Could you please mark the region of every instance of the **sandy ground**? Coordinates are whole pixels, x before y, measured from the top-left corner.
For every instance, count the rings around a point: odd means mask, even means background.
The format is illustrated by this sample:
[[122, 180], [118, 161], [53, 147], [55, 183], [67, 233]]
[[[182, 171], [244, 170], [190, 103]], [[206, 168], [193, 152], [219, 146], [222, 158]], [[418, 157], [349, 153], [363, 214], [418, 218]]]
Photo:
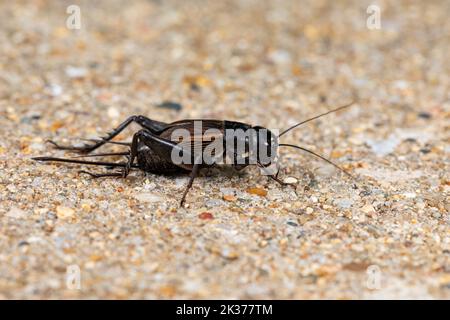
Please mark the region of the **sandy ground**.
[[[450, 22], [448, 1], [381, 1], [381, 29], [370, 30], [366, 26], [368, 1], [253, 1], [122, 1], [2, 1], [0, 5], [0, 273], [0, 298], [306, 298], [354, 299], [377, 298], [450, 298], [449, 151]], [[295, 150], [282, 149], [282, 177], [296, 178], [295, 184], [282, 188], [252, 167], [239, 174], [228, 168], [203, 171], [188, 196], [186, 209], [177, 206], [188, 177], [166, 177], [134, 171], [127, 179], [94, 180], [78, 173], [84, 166], [35, 163], [29, 158], [40, 155], [69, 156], [45, 143], [46, 138], [70, 144], [102, 135], [132, 114], [141, 114], [164, 122], [196, 117], [236, 120], [281, 129], [351, 100], [355, 96], [359, 100], [352, 108], [311, 123], [285, 136], [283, 142], [296, 143], [330, 157], [357, 177], [355, 183], [327, 164]], [[81, 30], [66, 28], [66, 7], [76, 3], [81, 9]], [[180, 103], [181, 111], [156, 106], [165, 101]], [[118, 138], [127, 141], [135, 126]]]

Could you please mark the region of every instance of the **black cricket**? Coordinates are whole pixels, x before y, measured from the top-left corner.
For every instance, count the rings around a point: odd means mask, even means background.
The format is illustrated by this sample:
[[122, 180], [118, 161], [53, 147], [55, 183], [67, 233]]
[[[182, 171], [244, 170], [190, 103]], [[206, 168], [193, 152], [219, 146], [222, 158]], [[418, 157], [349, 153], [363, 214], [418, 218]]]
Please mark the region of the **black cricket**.
[[[218, 129], [222, 134], [212, 138], [225, 140], [225, 129], [240, 129], [245, 130], [252, 129], [257, 132], [262, 129], [269, 133], [261, 136], [268, 140], [258, 141], [257, 147], [271, 148], [274, 140], [278, 140], [282, 136], [293, 129], [303, 124], [329, 114], [351, 106], [353, 102], [293, 125], [276, 136], [267, 129], [260, 126], [254, 126], [245, 123], [225, 120], [198, 120], [192, 119], [166, 123], [154, 120], [141, 115], [131, 116], [104, 137], [97, 139], [90, 139], [91, 143], [80, 146], [63, 146], [52, 141], [48, 141], [58, 149], [73, 151], [82, 154], [75, 158], [37, 157], [32, 159], [39, 161], [63, 162], [90, 165], [111, 168], [122, 168], [121, 171], [102, 173], [94, 173], [86, 171], [80, 171], [94, 178], [107, 177], [126, 177], [133, 168], [156, 174], [169, 175], [173, 174], [190, 173], [190, 179], [181, 198], [180, 206], [183, 206], [187, 194], [199, 172], [203, 168], [213, 166], [213, 164], [190, 162], [193, 164], [178, 164], [173, 162], [171, 156], [175, 148], [182, 153], [186, 151], [177, 141], [170, 140], [175, 129], [185, 129], [192, 133], [194, 121], [202, 121], [202, 128], [203, 132], [210, 128]], [[120, 142], [111, 140], [134, 121], [143, 128], [134, 134], [131, 142]], [[108, 143], [117, 144], [127, 146], [129, 150], [122, 152], [100, 153], [90, 154], [91, 152]], [[277, 147], [289, 147], [302, 150], [319, 158], [336, 167], [347, 175], [352, 177], [349, 173], [328, 159], [310, 150], [296, 145], [279, 143]], [[124, 162], [91, 161], [76, 159], [82, 157], [107, 157], [110, 156], [124, 156], [128, 160]], [[203, 150], [207, 144], [204, 137], [194, 137], [190, 140], [192, 144], [200, 139]], [[249, 165], [248, 161], [243, 164], [232, 163], [234, 169], [240, 170]], [[279, 183], [285, 185], [278, 177], [279, 169], [276, 174], [267, 175]], [[271, 163], [262, 163], [258, 160], [256, 164], [264, 170]], [[246, 155], [240, 155], [234, 154], [235, 157], [241, 157], [245, 159]], [[224, 156], [229, 153], [224, 149]], [[258, 134], [258, 139], [262, 138]], [[268, 154], [272, 150], [267, 150]]]

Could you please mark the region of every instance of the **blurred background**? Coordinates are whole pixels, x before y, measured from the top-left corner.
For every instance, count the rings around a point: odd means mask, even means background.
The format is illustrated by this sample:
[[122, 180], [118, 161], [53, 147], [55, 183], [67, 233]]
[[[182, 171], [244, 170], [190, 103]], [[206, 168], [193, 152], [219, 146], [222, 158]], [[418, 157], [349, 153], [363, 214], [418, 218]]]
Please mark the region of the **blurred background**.
[[[448, 168], [449, 137], [450, 33], [450, 1], [286, 1], [248, 0], [222, 1], [4, 1], [0, 2], [0, 230], [0, 298], [60, 297], [161, 298], [449, 298]], [[36, 166], [28, 157], [55, 152], [44, 141], [50, 138], [69, 143], [74, 138], [99, 136], [135, 113], [162, 121], [173, 121], [185, 118], [213, 118], [235, 120], [280, 129], [357, 98], [357, 104], [347, 111], [322, 119], [294, 132], [285, 138], [333, 158], [347, 169], [365, 178], [364, 187], [356, 191], [325, 164], [300, 154], [285, 154], [285, 173], [298, 178], [299, 185], [288, 191], [272, 185], [252, 171], [243, 177], [222, 176], [200, 180], [194, 190], [190, 209], [177, 209], [174, 197], [186, 181], [138, 174], [127, 181], [92, 181], [77, 176], [76, 170], [62, 166]], [[84, 280], [81, 290], [70, 290], [66, 284], [67, 265], [79, 265]], [[375, 264], [383, 275], [384, 283], [375, 290], [367, 285], [367, 268]], [[317, 176], [313, 184], [304, 174], [311, 171]], [[246, 193], [246, 185], [258, 188]]]

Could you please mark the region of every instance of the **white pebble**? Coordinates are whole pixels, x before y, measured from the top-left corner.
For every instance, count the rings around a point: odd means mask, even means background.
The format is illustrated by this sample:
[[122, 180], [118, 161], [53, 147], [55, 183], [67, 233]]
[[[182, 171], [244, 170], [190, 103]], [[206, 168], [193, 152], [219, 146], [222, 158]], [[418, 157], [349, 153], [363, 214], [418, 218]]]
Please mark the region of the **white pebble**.
[[82, 78], [87, 74], [87, 70], [84, 68], [80, 68], [76, 67], [68, 66], [65, 70], [66, 75], [71, 78]]
[[367, 205], [366, 205], [361, 208], [362, 212], [367, 213], [365, 214], [369, 214], [376, 213], [376, 212], [373, 206], [369, 204]]
[[271, 52], [269, 55], [269, 59], [276, 64], [287, 64], [291, 62], [291, 56], [289, 52], [282, 50], [278, 50]]
[[108, 107], [107, 113], [109, 117], [114, 119], [119, 117], [120, 116], [120, 112], [114, 107], [110, 107], [109, 109]]
[[148, 203], [154, 202], [158, 202], [162, 201], [162, 198], [159, 196], [155, 194], [151, 193], [140, 193], [133, 196], [139, 201], [144, 202], [150, 202]]
[[412, 199], [416, 197], [416, 193], [412, 192], [405, 192], [407, 193], [403, 193], [403, 195], [404, 197]]
[[285, 178], [283, 182], [287, 184], [295, 184], [299, 181], [296, 178], [292, 177], [289, 177]]
[[7, 217], [18, 219], [25, 218], [26, 216], [26, 212], [21, 209], [16, 207], [12, 207], [6, 214]]
[[51, 84], [50, 87], [50, 94], [55, 97], [61, 95], [63, 91], [63, 90], [61, 86], [57, 84]]
[[236, 193], [236, 189], [234, 188], [220, 188], [220, 192], [224, 195], [228, 196], [229, 194], [229, 196], [237, 194]]
[[75, 212], [74, 211], [72, 208], [62, 206], [58, 206], [56, 209], [56, 213], [58, 218], [61, 219], [65, 219], [69, 218], [73, 216]]

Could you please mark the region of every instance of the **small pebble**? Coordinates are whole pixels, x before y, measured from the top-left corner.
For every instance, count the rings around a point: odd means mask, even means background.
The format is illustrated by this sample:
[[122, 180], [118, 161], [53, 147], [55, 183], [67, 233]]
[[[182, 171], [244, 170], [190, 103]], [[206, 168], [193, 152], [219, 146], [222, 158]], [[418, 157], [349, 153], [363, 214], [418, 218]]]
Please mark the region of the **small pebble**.
[[182, 105], [178, 103], [169, 101], [165, 101], [165, 102], [158, 104], [157, 107], [167, 109], [178, 111], [181, 111], [182, 109]]
[[51, 84], [50, 87], [50, 94], [54, 97], [60, 96], [62, 94], [63, 90], [61, 86], [57, 84]]
[[429, 119], [433, 116], [430, 113], [426, 112], [419, 112], [418, 115], [419, 118], [425, 119]]
[[283, 182], [287, 184], [295, 184], [299, 181], [296, 178], [292, 177], [288, 177], [284, 179]]
[[65, 70], [66, 75], [70, 78], [81, 78], [85, 77], [87, 73], [87, 69], [70, 66], [67, 66]]
[[262, 197], [267, 195], [267, 191], [265, 189], [254, 187], [255, 188], [251, 188], [247, 189], [247, 192], [251, 194], [257, 195]]
[[369, 204], [367, 205], [366, 205], [361, 208], [362, 212], [367, 213], [365, 214], [375, 213], [376, 213], [376, 212], [373, 206]]
[[219, 206], [223, 204], [223, 201], [219, 199], [208, 199], [210, 200], [206, 200], [205, 205], [206, 207], [210, 208]]
[[24, 240], [23, 240], [19, 242], [18, 245], [19, 247], [23, 246], [27, 246], [31, 244], [30, 243]]
[[416, 193], [412, 192], [406, 192], [408, 193], [403, 193], [403, 197], [404, 196], [407, 198], [412, 199], [416, 197]]
[[278, 64], [287, 64], [291, 62], [291, 57], [290, 53], [284, 50], [277, 50], [275, 51], [274, 51], [269, 54], [269, 58], [273, 63]]
[[227, 201], [232, 202], [236, 201], [238, 199], [233, 195], [225, 195], [224, 194], [223, 199]]
[[21, 219], [26, 217], [27, 215], [25, 211], [21, 209], [16, 207], [12, 207], [6, 214], [6, 216], [10, 218]]
[[231, 249], [227, 248], [225, 248], [220, 252], [221, 256], [227, 259], [234, 260], [238, 258], [239, 256], [239, 254], [235, 251]]
[[214, 218], [212, 214], [209, 212], [201, 212], [203, 213], [199, 214], [199, 218], [203, 220], [209, 220]]
[[351, 199], [340, 199], [335, 201], [335, 205], [339, 207], [339, 208], [346, 209], [350, 208], [353, 204], [355, 202]]
[[118, 118], [119, 118], [120, 114], [120, 113], [117, 108], [113, 107], [109, 107], [107, 111], [108, 118], [109, 117], [113, 119]]
[[71, 208], [63, 206], [58, 206], [56, 209], [56, 213], [58, 218], [61, 219], [66, 219], [71, 217], [74, 215], [75, 211]]
[[220, 192], [224, 195], [235, 195], [236, 193], [236, 189], [232, 188], [219, 188]]
[[87, 203], [83, 203], [82, 205], [81, 203], [81, 207], [84, 211], [89, 212], [91, 210], [91, 206]]
[[442, 214], [441, 216], [440, 212], [436, 211], [434, 211], [432, 215], [433, 217], [437, 219], [441, 218]]
[[145, 202], [150, 203], [163, 201], [161, 197], [157, 195], [152, 193], [145, 192], [143, 193], [139, 193], [134, 195], [134, 198], [141, 202]]

